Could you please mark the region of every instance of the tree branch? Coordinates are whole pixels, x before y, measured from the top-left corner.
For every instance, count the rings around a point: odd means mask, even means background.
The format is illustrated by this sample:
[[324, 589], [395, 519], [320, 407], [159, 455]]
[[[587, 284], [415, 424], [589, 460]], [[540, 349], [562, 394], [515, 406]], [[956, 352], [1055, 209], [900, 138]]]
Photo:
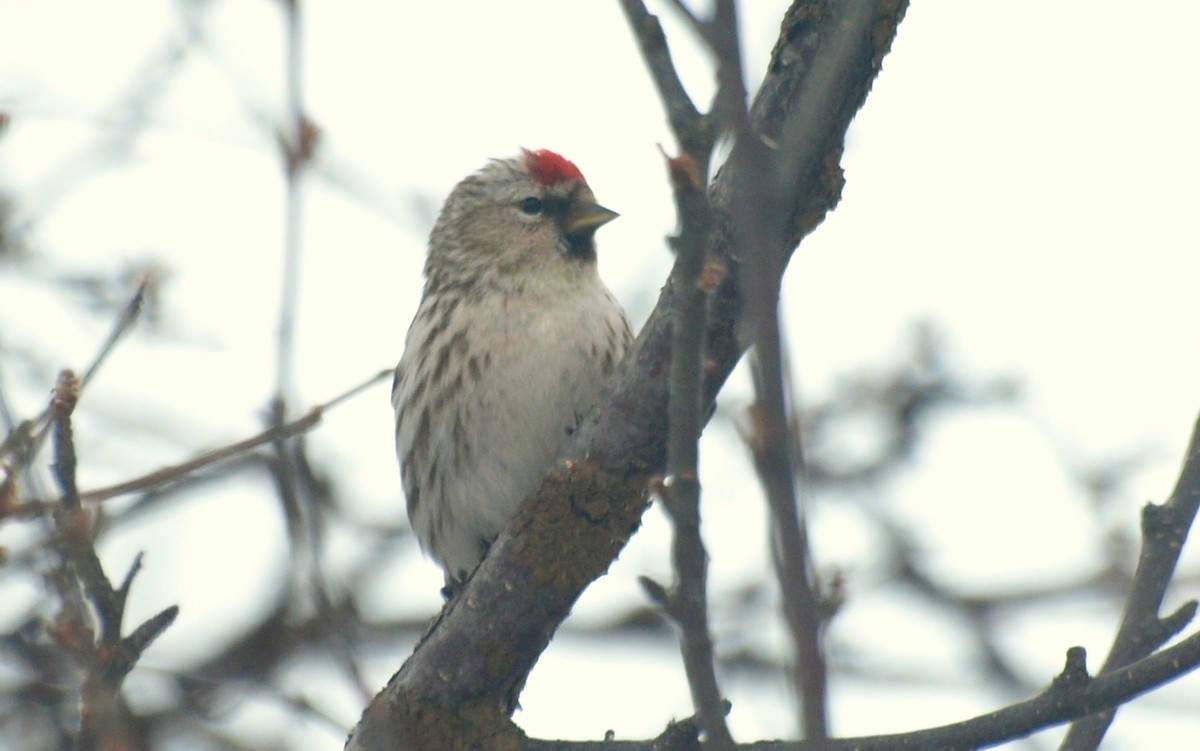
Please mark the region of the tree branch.
[[[141, 476], [112, 485], [78, 493], [78, 499], [84, 502], [99, 502], [123, 495], [160, 489], [171, 485], [202, 469], [230, 461], [246, 454], [257, 447], [306, 433], [319, 425], [326, 412], [370, 387], [392, 376], [395, 372], [391, 367], [375, 374], [365, 381], [323, 403], [313, 407], [305, 414], [285, 424], [272, 426], [252, 436], [218, 448], [203, 452], [185, 461], [163, 467]], [[31, 500], [3, 509], [0, 518], [7, 516], [33, 516], [47, 512], [58, 504], [67, 502], [65, 497], [54, 500]]]
[[282, 277], [277, 346], [276, 401], [282, 411], [279, 423], [287, 419], [287, 404], [295, 398], [295, 331], [299, 305], [302, 251], [302, 231], [304, 172], [311, 165], [320, 141], [320, 131], [306, 114], [303, 99], [303, 26], [301, 22], [300, 0], [282, 0], [286, 27], [286, 97], [287, 123], [277, 136], [286, 180]]
[[[54, 516], [57, 549], [61, 560], [60, 569], [54, 577], [62, 599], [62, 607], [53, 631], [57, 640], [70, 651], [85, 672], [81, 692], [80, 729], [73, 746], [80, 751], [129, 745], [119, 687], [147, 647], [173, 622], [179, 612], [176, 606], [169, 607], [139, 626], [127, 637], [120, 636], [129, 589], [140, 566], [140, 554], [116, 590], [104, 572], [93, 545], [93, 525], [87, 511], [80, 506], [75, 476], [77, 467], [71, 419], [83, 383], [70, 371], [65, 370], [59, 375], [50, 409], [54, 437], [55, 473], [63, 493], [63, 506]], [[94, 618], [84, 611], [79, 593], [80, 589], [91, 604]], [[88, 623], [91, 619], [97, 623], [99, 633]]]
[[1105, 673], [1089, 679], [1084, 666], [1085, 652], [1079, 646], [1069, 650], [1065, 669], [1049, 687], [1036, 697], [966, 721], [915, 732], [870, 737], [837, 739], [814, 744], [779, 741], [755, 743], [742, 747], [746, 751], [951, 751], [963, 751], [995, 745], [1026, 736], [1035, 731], [1125, 703], [1139, 695], [1173, 680], [1200, 666], [1200, 634], [1195, 634], [1179, 644], [1130, 665], [1118, 673]]
[[[709, 627], [707, 588], [708, 557], [701, 535], [699, 464], [698, 444], [704, 420], [702, 389], [707, 294], [713, 286], [704, 282], [705, 260], [715, 219], [706, 192], [715, 131], [710, 116], [700, 114], [680, 86], [658, 19], [647, 12], [641, 0], [627, 0], [622, 4], [649, 70], [653, 75], [667, 111], [676, 113], [670, 122], [682, 151], [677, 157], [666, 159], [681, 230], [669, 240], [678, 257], [672, 275], [672, 285], [679, 290], [679, 303], [672, 336], [668, 413], [667, 480], [658, 490], [673, 527], [672, 558], [676, 580], [669, 591], [643, 578], [643, 587], [679, 627], [684, 667], [696, 712], [708, 746], [718, 751], [732, 749], [734, 743], [724, 718], [728, 711], [716, 677], [713, 641]], [[694, 24], [701, 24], [683, 5], [678, 6]]]
[[[966, 751], [993, 746], [1024, 737], [1034, 732], [1125, 703], [1142, 694], [1170, 682], [1200, 666], [1200, 636], [1199, 632], [1169, 648], [1130, 664], [1123, 670], [1089, 677], [1086, 671], [1084, 650], [1078, 646], [1068, 650], [1064, 669], [1045, 690], [1033, 698], [968, 720], [929, 729], [886, 735], [795, 741], [770, 740], [737, 745], [738, 751]], [[533, 751], [605, 751], [610, 748], [620, 751], [661, 751], [690, 748], [683, 738], [678, 746], [662, 745], [665, 734], [651, 741], [635, 741], [606, 745], [596, 742], [551, 742], [523, 739], [519, 747]]]
[[[0, 485], [0, 518], [10, 511], [8, 500], [16, 497], [16, 482], [42, 448], [51, 428], [54, 405], [53, 400], [36, 418], [23, 422], [7, 436], [0, 446], [0, 460], [11, 454], [16, 454], [16, 460], [6, 467], [7, 473]], [[84, 373], [72, 390], [76, 396], [91, 381], [118, 344], [131, 329], [140, 316], [150, 280], [143, 279]], [[73, 441], [68, 440], [62, 445], [73, 447]]]
[[[793, 233], [791, 207], [805, 202], [805, 194], [815, 183], [822, 158], [830, 148], [821, 118], [844, 108], [841, 71], [876, 60], [872, 51], [875, 20], [880, 7], [874, 0], [858, 0], [825, 6], [794, 4], [784, 25], [798, 43], [795, 56], [773, 55], [772, 66], [796, 64], [806, 71], [793, 105], [804, 115], [784, 122], [778, 131], [755, 130], [754, 123], [739, 119], [738, 135], [727, 166], [733, 172], [749, 176], [730, 197], [733, 240], [746, 260], [742, 281], [748, 327], [753, 345], [756, 401], [750, 422], [749, 442], [771, 511], [773, 558], [783, 596], [784, 610], [796, 652], [795, 680], [802, 707], [802, 726], [805, 737], [816, 740], [827, 736], [826, 669], [822, 645], [823, 609], [797, 501], [792, 457], [778, 301], [786, 260], [772, 250], [786, 244]], [[828, 23], [827, 38], [811, 33], [817, 23]], [[755, 107], [760, 115], [771, 102], [760, 95]], [[840, 170], [833, 184], [840, 190]]]
[[[1173, 576], [1178, 559], [1200, 506], [1200, 418], [1194, 427], [1179, 479], [1168, 501], [1162, 505], [1146, 504], [1142, 516], [1142, 545], [1138, 563], [1120, 627], [1108, 656], [1101, 670], [1102, 674], [1118, 671], [1130, 663], [1152, 653], [1187, 625], [1196, 611], [1196, 601], [1190, 601], [1166, 618], [1160, 618], [1159, 614], [1167, 587]], [[1060, 747], [1064, 751], [1089, 751], [1097, 748], [1114, 718], [1116, 707], [1073, 724]]]

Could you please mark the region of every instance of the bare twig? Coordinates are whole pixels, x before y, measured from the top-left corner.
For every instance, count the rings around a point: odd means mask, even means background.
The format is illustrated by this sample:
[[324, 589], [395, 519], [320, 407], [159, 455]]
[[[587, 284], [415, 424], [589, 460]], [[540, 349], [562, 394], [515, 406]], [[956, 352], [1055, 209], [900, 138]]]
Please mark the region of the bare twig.
[[[1190, 601], [1165, 618], [1159, 615], [1167, 587], [1173, 576], [1181, 552], [1200, 506], [1200, 420], [1196, 420], [1180, 476], [1168, 501], [1162, 505], [1146, 504], [1142, 514], [1142, 548], [1121, 624], [1101, 673], [1106, 674], [1120, 670], [1130, 663], [1152, 653], [1187, 625], [1196, 609], [1196, 601]], [[1073, 724], [1060, 747], [1064, 751], [1090, 751], [1098, 747], [1115, 715], [1116, 707]]]
[[1065, 668], [1051, 685], [1036, 697], [966, 721], [915, 732], [864, 738], [848, 738], [827, 741], [823, 744], [791, 744], [780, 742], [750, 744], [747, 750], [760, 751], [808, 750], [837, 751], [853, 749], [864, 751], [930, 751], [940, 749], [959, 751], [993, 746], [1111, 707], [1119, 706], [1148, 691], [1163, 685], [1200, 666], [1200, 634], [1194, 634], [1182, 642], [1129, 665], [1123, 671], [1106, 673], [1089, 679], [1084, 666], [1084, 649], [1077, 647], [1069, 650]]
[[143, 278], [139, 283], [134, 295], [127, 304], [92, 362], [85, 371], [80, 383], [82, 388], [91, 382], [99, 368], [107, 359], [117, 344], [130, 331], [141, 315], [143, 309], [147, 291], [151, 283], [151, 279]]
[[[1170, 682], [1200, 666], [1200, 634], [1194, 634], [1178, 644], [1130, 664], [1124, 670], [1089, 677], [1086, 671], [1084, 650], [1078, 646], [1068, 651], [1064, 668], [1048, 687], [1034, 698], [964, 721], [928, 729], [887, 735], [794, 741], [762, 741], [738, 745], [738, 751], [966, 751], [999, 745], [1107, 708], [1121, 705], [1140, 695]], [[548, 742], [527, 740], [521, 746], [532, 751], [604, 751], [610, 747], [599, 743]], [[625, 742], [611, 747], [622, 751], [661, 751], [672, 748], [685, 749], [689, 746], [664, 746], [660, 738], [653, 741]]]
[[795, 486], [796, 473], [804, 467], [800, 433], [788, 427], [789, 408], [784, 377], [785, 368], [778, 305], [783, 266], [758, 250], [776, 246], [782, 228], [771, 232], [770, 216], [757, 201], [770, 201], [769, 188], [775, 176], [769, 154], [759, 141], [739, 141], [734, 153], [748, 173], [763, 175], [762, 184], [746, 187], [733, 221], [739, 247], [747, 248], [748, 261], [743, 279], [753, 344], [752, 365], [756, 400], [751, 410], [747, 438], [770, 511], [772, 556], [796, 659], [792, 673], [799, 702], [802, 733], [806, 739], [818, 740], [828, 736], [827, 671], [823, 645], [824, 608]]
[[672, 557], [676, 580], [670, 592], [644, 584], [679, 627], [684, 666], [697, 715], [708, 745], [718, 751], [734, 747], [725, 719], [727, 708], [717, 680], [707, 601], [707, 554], [701, 535], [700, 493], [698, 444], [704, 420], [702, 393], [707, 291], [712, 288], [701, 283], [714, 220], [705, 192], [715, 133], [706, 116], [699, 114], [678, 81], [658, 19], [648, 13], [641, 2], [624, 2], [625, 11], [667, 109], [675, 114], [670, 121], [683, 153], [666, 159], [680, 223], [680, 232], [669, 241], [678, 256], [669, 284], [680, 298], [672, 334], [666, 470], [668, 477], [660, 493], [673, 525]]
[[[64, 609], [54, 632], [85, 669], [81, 698], [81, 726], [73, 748], [81, 750], [127, 746], [129, 741], [119, 687], [146, 649], [174, 620], [178, 612], [177, 606], [169, 607], [139, 626], [127, 637], [122, 638], [121, 631], [129, 590], [142, 558], [137, 557], [119, 588], [115, 589], [105, 574], [94, 549], [92, 524], [87, 512], [80, 505], [75, 476], [76, 461], [71, 418], [82, 384], [70, 371], [63, 371], [58, 378], [51, 407], [55, 454], [55, 472], [63, 494], [63, 508], [55, 514], [56, 546], [60, 553], [63, 571], [56, 577]], [[91, 605], [100, 634], [86, 624], [89, 620], [76, 593], [81, 588]]]
[[[706, 742], [714, 749], [731, 749], [734, 744], [724, 719], [726, 708], [716, 679], [713, 646], [708, 623], [707, 588], [707, 555], [701, 536], [700, 495], [698, 445], [704, 416], [701, 396], [706, 294], [700, 282], [712, 216], [703, 192], [708, 178], [702, 165], [708, 162], [708, 153], [693, 156], [685, 154], [672, 161], [676, 198], [684, 228], [673, 244], [679, 256], [672, 279], [680, 297], [672, 347], [667, 464], [668, 480], [663, 498], [674, 527], [672, 555], [677, 580], [667, 608], [680, 627], [685, 669]], [[681, 169], [677, 162], [687, 162]]]
[[362, 688], [364, 698], [369, 695], [350, 644], [338, 627], [346, 622], [335, 613], [321, 566], [323, 540], [320, 519], [321, 508], [328, 500], [328, 487], [311, 473], [304, 442], [281, 430], [289, 418], [290, 402], [296, 398], [295, 367], [295, 344], [302, 256], [302, 230], [304, 175], [311, 165], [319, 143], [320, 132], [306, 113], [304, 104], [303, 41], [300, 0], [280, 0], [285, 12], [287, 36], [286, 82], [287, 130], [279, 137], [287, 181], [282, 291], [279, 319], [276, 391], [269, 408], [271, 430], [277, 430], [271, 441], [274, 451], [273, 475], [286, 522], [293, 560], [291, 584], [294, 592], [303, 596], [292, 599], [302, 607], [314, 607], [324, 616], [317, 620], [332, 636], [338, 661], [352, 681]]
[[[78, 497], [85, 502], [96, 502], [131, 493], [160, 489], [180, 480], [200, 469], [232, 460], [258, 447], [283, 439], [303, 434], [318, 425], [327, 411], [368, 388], [392, 376], [394, 371], [389, 367], [343, 393], [324, 403], [311, 408], [306, 414], [285, 424], [271, 427], [251, 437], [200, 454], [186, 461], [164, 467], [140, 477], [105, 487], [82, 492]], [[22, 504], [14, 513], [31, 513], [44, 510], [58, 501], [35, 501]]]
[[673, 65], [662, 28], [658, 20], [647, 11], [642, 0], [621, 0], [623, 10], [631, 26], [647, 67], [664, 105], [672, 131], [687, 152], [694, 139], [711, 140], [708, 123], [701, 115], [689, 97]]
[[76, 482], [76, 460], [72, 425], [70, 418], [76, 405], [82, 384], [71, 370], [65, 370], [60, 373], [56, 383], [50, 407], [56, 450], [54, 471], [63, 494], [62, 499], [62, 507], [70, 512], [80, 507], [79, 491]]
[[[783, 609], [796, 655], [793, 677], [800, 706], [802, 736], [815, 742], [828, 736], [826, 661], [822, 643], [823, 617], [820, 593], [795, 486], [796, 473], [804, 467], [800, 433], [788, 427], [789, 409], [778, 304], [785, 264], [770, 250], [785, 243], [789, 232], [786, 222], [793, 198], [780, 194], [779, 188], [795, 177], [785, 170], [798, 166], [790, 155], [794, 141], [772, 148], [752, 126], [743, 97], [723, 99], [737, 135], [729, 164], [745, 177], [731, 198], [731, 224], [735, 243], [745, 261], [741, 293], [746, 305], [756, 395], [746, 435], [770, 510], [772, 557], [783, 600]], [[737, 49], [736, 32], [713, 40], [726, 48]]]
[[705, 24], [700, 19], [683, 0], [670, 0], [669, 5], [686, 20], [696, 33], [704, 38]]
[[287, 404], [295, 395], [294, 371], [295, 363], [295, 329], [298, 311], [302, 253], [303, 175], [315, 155], [319, 140], [319, 129], [306, 115], [303, 100], [303, 39], [299, 0], [280, 0], [285, 12], [287, 37], [286, 44], [286, 61], [287, 81], [286, 102], [288, 123], [278, 138], [285, 169], [286, 183], [283, 272], [278, 335], [276, 397], [283, 405], [281, 422], [287, 418]]
[[[15, 497], [16, 483], [43, 447], [50, 431], [55, 404], [53, 399], [36, 418], [19, 423], [0, 445], [0, 460], [12, 454], [17, 459], [6, 466], [7, 473], [0, 485], [0, 500]], [[73, 388], [75, 396], [93, 379], [101, 366], [136, 322], [142, 311], [146, 291], [150, 281], [146, 279], [142, 281], [91, 362]], [[74, 441], [67, 441], [70, 446]]]
[[[777, 300], [784, 266], [783, 259], [772, 251], [796, 232], [794, 206], [806, 204], [805, 191], [811, 191], [830, 148], [827, 123], [839, 117], [847, 93], [842, 88], [846, 69], [878, 59], [871, 57], [880, 5], [876, 0], [847, 0], [834, 4], [794, 3], [783, 26], [799, 37], [791, 41], [804, 51], [789, 58], [774, 54], [773, 64], [807, 66], [804, 85], [793, 105], [801, 116], [787, 119], [777, 136], [754, 130], [746, 117], [729, 160], [729, 168], [743, 176], [730, 198], [732, 228], [736, 245], [747, 260], [741, 282], [754, 349], [756, 401], [751, 422], [753, 455], [771, 508], [775, 562], [784, 598], [784, 608], [796, 650], [797, 691], [803, 703], [802, 720], [805, 737], [816, 740], [827, 736], [825, 661], [821, 644], [822, 607], [795, 492], [786, 394], [783, 380], [784, 366]], [[828, 24], [828, 36], [811, 35], [810, 22], [818, 17]], [[761, 91], [756, 110], [769, 101]]]

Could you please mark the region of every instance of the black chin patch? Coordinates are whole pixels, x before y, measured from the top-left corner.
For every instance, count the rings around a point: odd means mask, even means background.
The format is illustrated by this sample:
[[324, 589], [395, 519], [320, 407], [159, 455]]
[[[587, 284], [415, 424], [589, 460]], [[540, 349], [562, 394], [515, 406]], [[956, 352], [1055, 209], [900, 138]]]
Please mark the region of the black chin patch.
[[595, 258], [596, 254], [593, 232], [584, 234], [568, 234], [564, 236], [566, 248], [566, 253], [569, 257], [580, 260], [589, 260]]

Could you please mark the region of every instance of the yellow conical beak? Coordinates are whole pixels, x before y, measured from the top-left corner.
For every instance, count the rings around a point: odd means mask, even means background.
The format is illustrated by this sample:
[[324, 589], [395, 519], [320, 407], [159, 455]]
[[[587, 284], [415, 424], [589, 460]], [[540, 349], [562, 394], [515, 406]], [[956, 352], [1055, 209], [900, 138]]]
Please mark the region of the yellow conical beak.
[[562, 224], [565, 233], [569, 235], [585, 234], [594, 230], [619, 216], [619, 214], [596, 203], [586, 202], [572, 202], [563, 217]]

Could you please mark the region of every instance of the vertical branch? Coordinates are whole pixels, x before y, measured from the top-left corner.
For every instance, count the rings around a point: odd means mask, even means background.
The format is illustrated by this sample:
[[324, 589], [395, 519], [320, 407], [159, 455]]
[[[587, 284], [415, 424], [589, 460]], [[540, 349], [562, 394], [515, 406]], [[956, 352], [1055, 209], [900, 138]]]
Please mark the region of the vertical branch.
[[77, 461], [75, 453], [73, 430], [71, 416], [77, 402], [82, 383], [71, 370], [65, 370], [60, 373], [54, 389], [50, 409], [52, 421], [55, 458], [53, 466], [54, 474], [62, 492], [62, 505], [65, 512], [72, 513], [80, 510], [80, 498], [76, 478]]
[[770, 250], [786, 243], [787, 201], [775, 187], [787, 179], [776, 156], [757, 133], [752, 132], [746, 116], [730, 160], [739, 173], [756, 178], [741, 181], [739, 188], [731, 197], [731, 213], [735, 246], [744, 249], [745, 264], [741, 281], [752, 350], [750, 357], [755, 389], [755, 404], [751, 407], [748, 441], [770, 512], [772, 559], [782, 598], [783, 610], [795, 653], [793, 680], [800, 711], [802, 736], [817, 742], [829, 736], [827, 666], [824, 652], [822, 600], [795, 485], [798, 469], [803, 474], [803, 445], [798, 431], [788, 429], [789, 412], [779, 306], [784, 263]]
[[[773, 559], [783, 595], [784, 610], [797, 654], [795, 677], [805, 737], [819, 741], [827, 736], [826, 669], [821, 642], [821, 606], [795, 490], [777, 303], [784, 261], [770, 250], [786, 244], [785, 220], [792, 206], [774, 188], [785, 180], [763, 141], [752, 129], [743, 81], [736, 9], [734, 0], [718, 0], [708, 21], [697, 17], [682, 1], [672, 3], [709, 47], [717, 60], [718, 87], [709, 121], [696, 112], [677, 81], [656, 21], [637, 2], [624, 4], [666, 107], [672, 127], [689, 157], [704, 158], [702, 165], [690, 164], [692, 174], [704, 174], [715, 128], [723, 126], [737, 138], [730, 162], [741, 178], [731, 200], [732, 234], [746, 264], [741, 289], [755, 351], [756, 397], [751, 445], [771, 510]], [[675, 566], [706, 567], [706, 562], [692, 551], [687, 559], [679, 547], [684, 527], [695, 524], [698, 549], [699, 514], [689, 504], [699, 491], [697, 480], [687, 473], [696, 457], [681, 445], [700, 424], [688, 422], [690, 403], [681, 403], [692, 373], [691, 347], [701, 356], [703, 341], [699, 332], [694, 343], [682, 327], [691, 325], [695, 288], [703, 259], [686, 256], [689, 226], [709, 237], [713, 213], [702, 190], [697, 190], [703, 210], [689, 216], [688, 197], [681, 179], [673, 179], [683, 230], [675, 244], [680, 256], [673, 279], [681, 301], [673, 335], [668, 471], [673, 482], [666, 497], [676, 529]], [[672, 174], [686, 172], [673, 163]], [[704, 645], [693, 645], [698, 654]]]
[[284, 131], [278, 137], [284, 161], [286, 184], [283, 272], [278, 334], [276, 397], [284, 402], [282, 413], [286, 421], [286, 404], [294, 395], [295, 328], [298, 310], [301, 260], [301, 226], [303, 195], [303, 173], [313, 158], [319, 137], [318, 130], [305, 114], [303, 102], [303, 45], [300, 0], [280, 0], [284, 9], [287, 39], [286, 50], [286, 96], [287, 120]]
[[[769, 148], [757, 135], [739, 139], [730, 158], [741, 174], [760, 176], [757, 180], [746, 180], [731, 198], [735, 246], [746, 249], [742, 288], [753, 349], [751, 359], [755, 389], [748, 436], [754, 462], [769, 505], [773, 561], [782, 596], [784, 613], [795, 652], [793, 678], [801, 712], [801, 730], [807, 740], [821, 740], [828, 736], [827, 705], [827, 670], [823, 647], [821, 597], [807, 540], [806, 526], [800, 512], [795, 484], [796, 470], [803, 468], [802, 444], [788, 427], [788, 404], [778, 304], [783, 266], [776, 255], [765, 251], [784, 242], [786, 209], [775, 189], [778, 166]], [[796, 453], [798, 467], [793, 465], [793, 449]]]
[[[302, 243], [301, 232], [303, 174], [312, 157], [316, 142], [316, 130], [306, 118], [303, 105], [302, 30], [300, 0], [280, 0], [284, 14], [286, 33], [286, 122], [279, 138], [286, 180], [281, 305], [279, 314], [276, 389], [269, 408], [269, 426], [277, 429], [287, 422], [290, 402], [295, 398], [295, 334], [298, 306]], [[297, 476], [291, 441], [282, 437], [274, 442], [275, 455], [274, 474], [294, 554], [303, 556], [293, 570], [293, 583], [307, 580], [306, 572], [313, 568], [309, 549], [303, 542], [312, 538], [308, 533], [311, 511], [303, 505], [296, 481]]]
[[[799, 435], [788, 428], [782, 347], [777, 306], [773, 305], [758, 322], [752, 366], [757, 400], [751, 408], [750, 444], [756, 469], [764, 488], [770, 512], [772, 560], [782, 595], [784, 614], [792, 638], [796, 662], [793, 671], [793, 680], [801, 711], [801, 728], [805, 739], [818, 740], [827, 737], [827, 669], [822, 640], [824, 608], [807, 537], [807, 525], [801, 514], [794, 479], [798, 474], [803, 479], [803, 453]], [[760, 289], [758, 293], [769, 300], [774, 297]], [[796, 467], [791, 459], [795, 452]]]
[[[825, 213], [808, 214], [805, 207], [823, 193], [836, 204], [842, 178], [836, 162], [841, 145], [831, 138], [830, 123], [849, 118], [866, 92], [858, 84], [847, 86], [846, 71], [876, 71], [906, 4], [889, 0], [795, 0], [784, 21], [785, 38], [800, 48], [787, 53], [787, 45], [777, 46], [771, 61], [772, 70], [803, 70], [803, 86], [796, 90], [791, 112], [781, 128], [771, 127], [756, 133], [748, 124], [735, 130], [739, 135], [727, 165], [738, 185], [728, 196], [734, 244], [746, 262], [739, 281], [754, 352], [756, 403], [753, 411], [751, 445], [771, 510], [775, 559], [788, 622], [797, 655], [797, 689], [802, 702], [803, 733], [813, 741], [828, 736], [826, 670], [822, 645], [823, 609], [794, 487], [795, 468], [788, 450], [787, 407], [778, 306], [781, 277], [786, 260], [773, 249], [791, 246], [818, 223]], [[771, 107], [770, 79], [755, 102], [753, 118], [761, 122]]]
[[668, 404], [667, 472], [670, 483], [662, 496], [674, 527], [672, 557], [677, 579], [667, 608], [680, 625], [685, 670], [707, 742], [713, 749], [732, 749], [734, 744], [724, 719], [726, 709], [717, 680], [707, 604], [707, 555], [701, 535], [698, 443], [703, 422], [701, 387], [706, 323], [706, 291], [701, 281], [713, 218], [705, 193], [708, 177], [703, 166], [709, 162], [711, 140], [703, 153], [668, 159], [682, 229], [672, 243], [679, 256], [672, 282], [679, 296], [679, 307], [672, 334], [670, 390]]
[[[62, 508], [54, 514], [55, 544], [62, 562], [52, 578], [59, 590], [62, 606], [51, 633], [69, 651], [84, 670], [80, 701], [80, 728], [72, 747], [80, 751], [102, 748], [131, 748], [135, 744], [126, 720], [127, 710], [120, 694], [121, 684], [146, 649], [176, 618], [179, 608], [171, 605], [139, 626], [126, 638], [120, 634], [129, 591], [142, 559], [139, 554], [118, 588], [113, 588], [95, 552], [90, 514], [81, 507], [76, 478], [77, 463], [71, 418], [83, 383], [71, 371], [65, 369], [58, 377], [49, 411], [53, 426], [54, 470], [63, 495]], [[83, 606], [80, 590], [91, 605], [90, 614]]]
[[312, 162], [319, 142], [319, 130], [306, 114], [303, 99], [303, 30], [300, 0], [280, 0], [284, 9], [286, 28], [286, 94], [287, 122], [280, 140], [286, 175], [286, 191], [283, 273], [279, 319], [276, 392], [270, 406], [270, 427], [281, 434], [273, 443], [275, 451], [274, 476], [284, 512], [295, 562], [292, 581], [293, 591], [305, 594], [304, 606], [315, 610], [322, 626], [329, 629], [335, 650], [335, 659], [366, 697], [369, 693], [348, 640], [338, 628], [346, 622], [332, 602], [321, 566], [322, 534], [319, 511], [328, 490], [311, 472], [302, 437], [288, 437], [282, 431], [289, 418], [289, 409], [296, 396], [295, 367], [295, 342], [300, 293], [304, 172]]
[[666, 470], [668, 480], [661, 495], [673, 526], [672, 557], [676, 580], [670, 592], [644, 579], [646, 590], [679, 626], [682, 656], [691, 694], [708, 745], [718, 750], [735, 748], [725, 720], [727, 708], [717, 680], [707, 601], [707, 555], [701, 535], [699, 464], [698, 444], [704, 420], [702, 396], [707, 294], [715, 285], [703, 282], [706, 252], [711, 240], [713, 213], [707, 197], [708, 172], [715, 136], [711, 121], [695, 108], [678, 78], [659, 22], [639, 1], [624, 1], [623, 7], [667, 109], [671, 126], [681, 147], [680, 156], [666, 158], [681, 230], [669, 242], [678, 256], [670, 282], [679, 302], [672, 329]]

